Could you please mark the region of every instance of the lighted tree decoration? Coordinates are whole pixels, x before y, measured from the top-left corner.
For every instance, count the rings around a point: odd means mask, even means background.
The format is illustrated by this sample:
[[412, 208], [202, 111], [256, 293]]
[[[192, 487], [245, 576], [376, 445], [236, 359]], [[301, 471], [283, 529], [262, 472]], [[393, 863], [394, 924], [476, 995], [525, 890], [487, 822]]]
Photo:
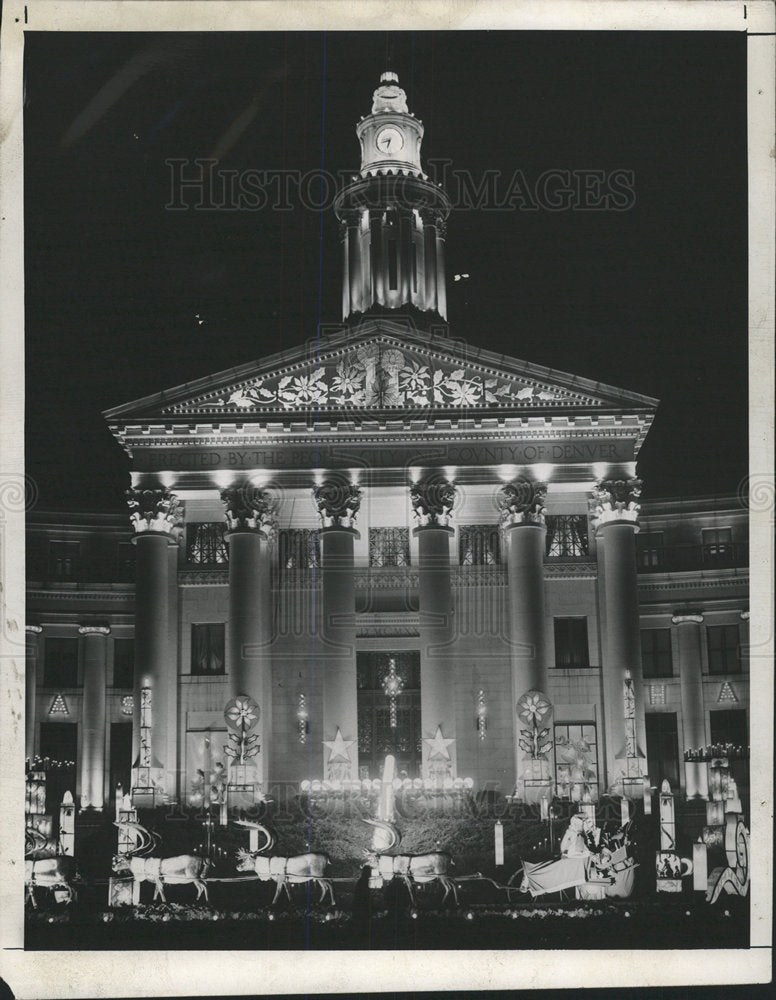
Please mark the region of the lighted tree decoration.
[[241, 765], [247, 760], [257, 755], [260, 750], [258, 735], [249, 733], [259, 723], [260, 711], [258, 704], [249, 696], [241, 694], [227, 702], [224, 714], [227, 725], [234, 731], [228, 734], [229, 743], [224, 746], [224, 751], [229, 758]]
[[551, 708], [550, 703], [542, 693], [531, 689], [518, 700], [518, 717], [531, 728], [521, 730], [519, 742], [520, 748], [534, 760], [542, 759], [552, 748], [553, 744], [550, 735], [549, 727], [541, 727], [542, 720], [548, 715]]
[[385, 694], [389, 699], [389, 710], [390, 726], [395, 729], [397, 724], [397, 706], [396, 699], [401, 694], [404, 682], [402, 677], [396, 671], [396, 665], [395, 660], [392, 656], [389, 660], [389, 669], [383, 680], [383, 689]]

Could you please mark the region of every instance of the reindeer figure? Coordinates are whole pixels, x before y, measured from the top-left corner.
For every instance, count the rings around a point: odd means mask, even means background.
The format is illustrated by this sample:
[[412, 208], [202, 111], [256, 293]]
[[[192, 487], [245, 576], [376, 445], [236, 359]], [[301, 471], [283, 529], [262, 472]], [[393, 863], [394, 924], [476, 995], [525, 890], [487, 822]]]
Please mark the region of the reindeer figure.
[[25, 832], [25, 880], [26, 896], [33, 908], [37, 909], [34, 888], [39, 887], [67, 893], [66, 904], [71, 903], [75, 898], [75, 893], [70, 882], [75, 872], [75, 861], [73, 857], [56, 853], [57, 843], [33, 828], [28, 828]]
[[[396, 876], [403, 881], [413, 906], [416, 902], [413, 885], [439, 881], [444, 888], [443, 905], [451, 892], [457, 907], [459, 901], [455, 881], [447, 874], [453, 863], [451, 856], [444, 852], [433, 852], [415, 855], [394, 855], [373, 850], [366, 850], [364, 867], [369, 866], [372, 870], [370, 881], [370, 888], [380, 888]], [[394, 824], [380, 820], [367, 820], [363, 822], [387, 833], [390, 840], [385, 851], [392, 851], [400, 845], [401, 839], [400, 833]]]
[[131, 875], [137, 884], [148, 881], [154, 884], [154, 901], [158, 897], [165, 901], [163, 884], [193, 884], [197, 890], [197, 901], [202, 895], [208, 901], [207, 887], [205, 877], [211, 862], [196, 855], [183, 855], [167, 858], [144, 856], [159, 843], [159, 838], [141, 825], [133, 822], [117, 822], [113, 825], [133, 830], [138, 836], [138, 845], [130, 854], [113, 856], [112, 868], [117, 875]]
[[288, 857], [275, 856], [271, 857], [261, 856], [267, 851], [272, 850], [276, 842], [275, 836], [260, 824], [244, 824], [263, 833], [265, 841], [257, 851], [238, 850], [236, 856], [238, 871], [253, 871], [260, 881], [275, 881], [276, 889], [271, 905], [275, 905], [283, 890], [291, 902], [290, 884], [314, 882], [321, 888], [320, 904], [324, 902], [328, 893], [331, 900], [331, 905], [335, 905], [332, 881], [324, 877], [330, 859], [323, 853], [310, 853]]

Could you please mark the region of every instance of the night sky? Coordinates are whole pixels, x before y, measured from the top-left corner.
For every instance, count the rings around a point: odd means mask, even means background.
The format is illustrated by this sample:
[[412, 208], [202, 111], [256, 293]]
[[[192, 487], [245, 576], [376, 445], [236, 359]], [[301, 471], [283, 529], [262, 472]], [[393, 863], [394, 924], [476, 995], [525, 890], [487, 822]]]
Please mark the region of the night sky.
[[[413, 112], [425, 123], [424, 160], [447, 158], [478, 181], [488, 169], [498, 171], [500, 192], [518, 169], [532, 186], [544, 170], [633, 170], [636, 202], [630, 211], [454, 210], [447, 245], [450, 332], [473, 344], [662, 399], [639, 464], [647, 498], [735, 492], [747, 468], [746, 40], [744, 34], [615, 32], [406, 33], [140, 34], [28, 34], [26, 42], [25, 172], [26, 244], [27, 471], [38, 482], [41, 508], [124, 511], [129, 462], [106, 428], [101, 410], [303, 343], [315, 335], [318, 322], [340, 321], [340, 262], [336, 221], [329, 205], [321, 211], [291, 191], [289, 210], [169, 211], [171, 158], [216, 158], [221, 170], [343, 171], [359, 167], [355, 122], [371, 110], [371, 96], [388, 59], [398, 73]], [[457, 271], [471, 275], [466, 284], [451, 281]]]

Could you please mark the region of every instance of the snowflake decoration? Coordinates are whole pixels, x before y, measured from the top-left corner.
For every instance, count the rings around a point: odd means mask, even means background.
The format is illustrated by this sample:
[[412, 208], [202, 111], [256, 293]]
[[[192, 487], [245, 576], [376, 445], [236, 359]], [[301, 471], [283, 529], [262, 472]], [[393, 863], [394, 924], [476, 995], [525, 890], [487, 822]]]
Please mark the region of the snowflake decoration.
[[225, 720], [230, 727], [237, 730], [247, 731], [253, 729], [259, 721], [260, 710], [258, 705], [253, 699], [246, 695], [239, 695], [227, 704], [224, 713]]

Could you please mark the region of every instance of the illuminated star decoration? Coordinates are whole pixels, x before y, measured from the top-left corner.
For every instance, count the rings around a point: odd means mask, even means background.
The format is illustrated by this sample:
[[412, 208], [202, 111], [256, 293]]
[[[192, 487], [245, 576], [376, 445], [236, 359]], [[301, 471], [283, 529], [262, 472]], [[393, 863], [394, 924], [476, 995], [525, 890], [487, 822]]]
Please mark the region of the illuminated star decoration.
[[349, 747], [355, 743], [355, 740], [344, 740], [339, 727], [337, 727], [334, 741], [323, 741], [324, 745], [330, 750], [329, 763], [340, 762], [349, 762], [350, 758], [348, 752]]
[[456, 741], [452, 738], [444, 738], [442, 734], [441, 726], [438, 726], [435, 735], [433, 739], [425, 737], [424, 741], [429, 747], [429, 760], [436, 760], [441, 759], [446, 760], [450, 760], [450, 755], [448, 747]]

